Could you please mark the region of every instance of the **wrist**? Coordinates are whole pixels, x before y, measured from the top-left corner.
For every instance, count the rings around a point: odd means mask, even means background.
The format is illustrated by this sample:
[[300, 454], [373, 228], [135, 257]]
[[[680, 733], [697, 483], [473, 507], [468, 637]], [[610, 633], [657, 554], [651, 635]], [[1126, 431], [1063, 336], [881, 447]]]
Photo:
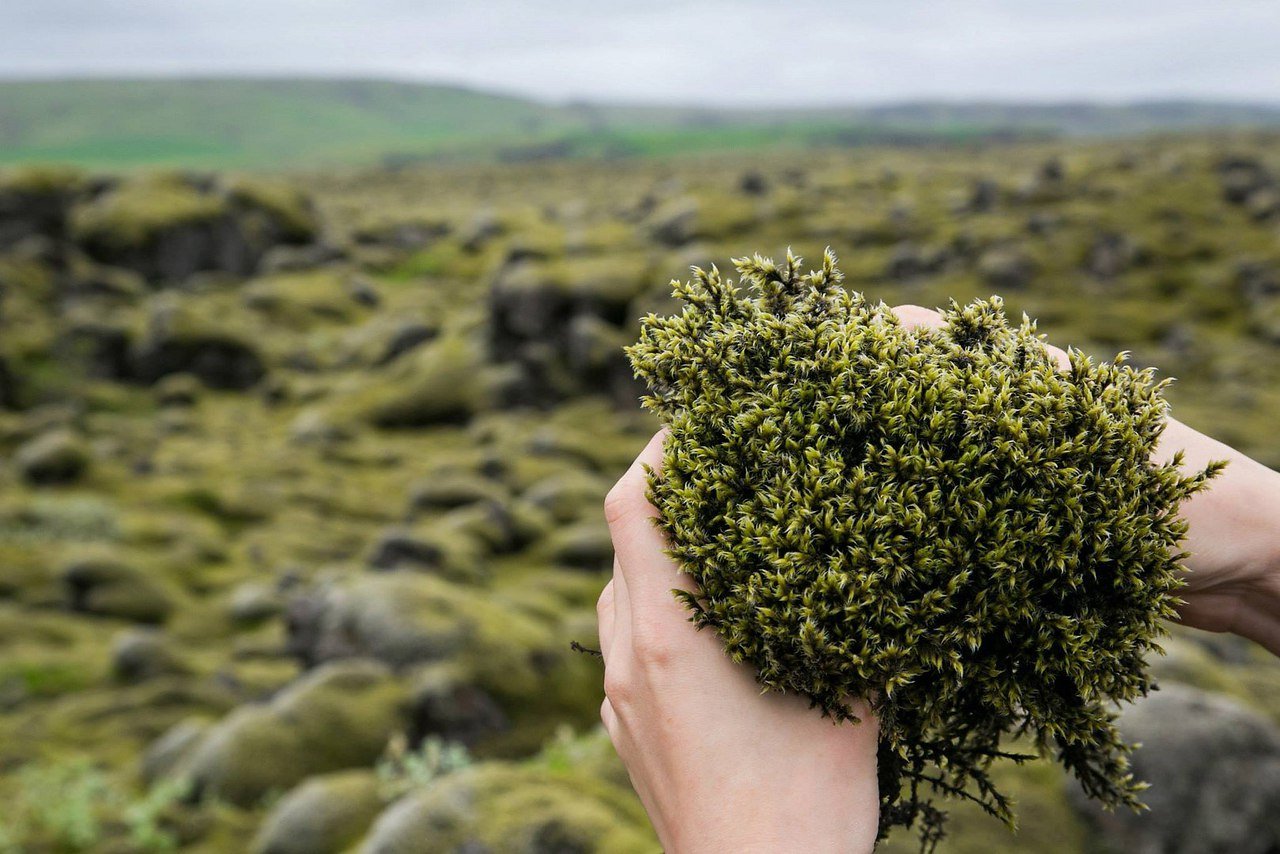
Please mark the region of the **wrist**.
[[1260, 644], [1274, 654], [1280, 657], [1280, 548], [1275, 548], [1269, 560], [1262, 561], [1252, 574], [1252, 580], [1239, 591], [1231, 632]]

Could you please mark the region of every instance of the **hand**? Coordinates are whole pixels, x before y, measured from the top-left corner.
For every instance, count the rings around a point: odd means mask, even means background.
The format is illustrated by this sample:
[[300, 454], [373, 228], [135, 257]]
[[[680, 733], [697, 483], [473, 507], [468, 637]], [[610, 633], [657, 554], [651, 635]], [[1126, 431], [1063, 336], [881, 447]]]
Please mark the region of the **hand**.
[[[1179, 609], [1183, 624], [1213, 632], [1232, 632], [1259, 643], [1280, 656], [1280, 475], [1232, 448], [1169, 418], [1153, 458], [1156, 463], [1167, 463], [1179, 449], [1185, 452], [1181, 471], [1187, 474], [1203, 468], [1212, 460], [1228, 460], [1228, 466], [1201, 492], [1182, 503], [1179, 514], [1190, 526], [1182, 547], [1191, 556], [1185, 561], [1188, 585], [1179, 593], [1185, 604]], [[892, 309], [905, 325], [939, 327], [944, 324], [939, 312], [905, 304]], [[1050, 345], [1049, 350], [1063, 368], [1070, 366], [1066, 352]]]
[[684, 606], [671, 594], [672, 588], [693, 589], [693, 584], [664, 553], [664, 539], [654, 524], [655, 510], [646, 498], [646, 464], [655, 469], [661, 465], [664, 432], [657, 434], [608, 496], [605, 509], [615, 549], [614, 574], [598, 600], [600, 639], [605, 665], [605, 696], [600, 717], [668, 854], [779, 852], [871, 852], [878, 824], [877, 725], [865, 703], [853, 704], [861, 724], [835, 724], [798, 695], [763, 694], [748, 666], [731, 661], [714, 631], [695, 629]]

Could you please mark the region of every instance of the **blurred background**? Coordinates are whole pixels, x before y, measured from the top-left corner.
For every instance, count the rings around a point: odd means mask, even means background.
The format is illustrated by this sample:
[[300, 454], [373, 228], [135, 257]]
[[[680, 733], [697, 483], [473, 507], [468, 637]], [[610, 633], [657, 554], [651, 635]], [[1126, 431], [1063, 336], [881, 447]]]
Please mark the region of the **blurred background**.
[[[0, 852], [624, 852], [657, 850], [643, 813], [597, 724], [602, 667], [569, 643], [595, 644], [594, 602], [612, 561], [599, 503], [654, 428], [621, 352], [644, 313], [674, 311], [667, 281], [734, 255], [837, 252], [851, 287], [886, 302], [935, 306], [1000, 293], [1014, 317], [1027, 311], [1053, 341], [1108, 358], [1121, 349], [1178, 381], [1168, 392], [1178, 418], [1280, 467], [1280, 8], [1274, 1], [872, 3], [544, 0], [458, 4], [396, 0], [7, 0], [0, 8], [0, 803]], [[1122, 717], [1153, 809], [1142, 816], [1096, 813], [1048, 762], [999, 772], [1021, 803], [1018, 835], [959, 807], [946, 852], [1275, 852], [1280, 841], [1280, 666], [1246, 642], [1177, 630], [1154, 665], [1164, 689]]]

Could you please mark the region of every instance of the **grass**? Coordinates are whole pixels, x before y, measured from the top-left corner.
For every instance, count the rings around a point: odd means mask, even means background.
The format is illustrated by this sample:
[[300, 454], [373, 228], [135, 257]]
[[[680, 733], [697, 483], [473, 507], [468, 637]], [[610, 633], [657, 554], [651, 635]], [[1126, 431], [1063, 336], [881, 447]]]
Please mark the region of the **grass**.
[[697, 153], [876, 143], [954, 142], [974, 139], [1098, 134], [1197, 127], [1280, 126], [1280, 108], [1260, 105], [1181, 102], [1113, 106], [1085, 105], [904, 104], [873, 108], [734, 110], [696, 108], [556, 104], [458, 87], [373, 80], [232, 79], [37, 80], [0, 82], [0, 166], [55, 161], [96, 169], [126, 170], [144, 167], [295, 169], [410, 162], [426, 159], [493, 161], [573, 157], [660, 156]]

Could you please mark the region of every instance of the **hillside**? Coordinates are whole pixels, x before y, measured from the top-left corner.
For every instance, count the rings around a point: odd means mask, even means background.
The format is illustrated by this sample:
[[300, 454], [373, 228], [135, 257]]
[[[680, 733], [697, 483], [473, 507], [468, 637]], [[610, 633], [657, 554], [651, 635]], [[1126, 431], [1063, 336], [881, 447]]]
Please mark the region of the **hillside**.
[[422, 159], [511, 160], [662, 155], [715, 151], [843, 146], [876, 143], [912, 144], [988, 138], [1115, 135], [1195, 128], [1280, 127], [1280, 106], [1198, 102], [1153, 102], [1128, 105], [956, 103], [922, 102], [857, 108], [741, 110], [588, 104], [554, 104], [458, 87], [370, 80], [234, 79], [58, 80], [0, 82], [0, 165], [59, 160], [101, 170], [165, 165], [213, 168], [293, 169], [337, 165], [391, 164]]

